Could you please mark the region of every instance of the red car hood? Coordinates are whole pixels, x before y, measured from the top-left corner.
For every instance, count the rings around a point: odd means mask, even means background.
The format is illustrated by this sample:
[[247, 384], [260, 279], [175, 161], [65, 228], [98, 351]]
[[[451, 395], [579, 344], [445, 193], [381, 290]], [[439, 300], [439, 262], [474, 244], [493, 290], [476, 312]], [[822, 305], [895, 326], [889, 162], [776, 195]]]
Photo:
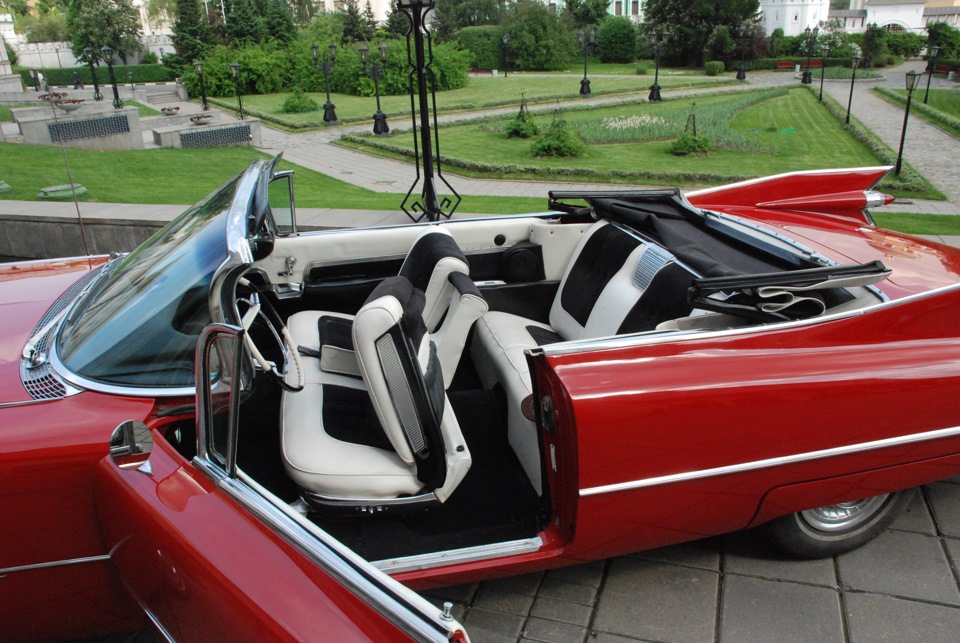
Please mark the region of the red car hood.
[[22, 385], [19, 370], [21, 352], [38, 322], [54, 301], [68, 288], [92, 269], [105, 262], [106, 256], [74, 259], [37, 261], [24, 263], [0, 264], [0, 317], [3, 321], [0, 327], [0, 403], [27, 401], [31, 399]]

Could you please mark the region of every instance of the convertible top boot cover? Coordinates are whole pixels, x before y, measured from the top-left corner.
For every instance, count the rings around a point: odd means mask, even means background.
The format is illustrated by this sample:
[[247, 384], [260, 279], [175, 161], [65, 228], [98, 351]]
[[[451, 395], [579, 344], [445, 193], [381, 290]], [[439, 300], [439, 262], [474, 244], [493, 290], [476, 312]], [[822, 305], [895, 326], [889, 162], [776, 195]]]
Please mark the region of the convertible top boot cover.
[[[352, 332], [361, 379], [322, 370], [317, 359], [304, 360], [307, 384], [301, 393], [284, 393], [281, 430], [284, 462], [290, 477], [310, 495], [333, 500], [391, 501], [432, 491], [443, 502], [468, 472], [472, 460], [442, 386], [442, 373], [422, 320], [423, 295], [401, 276], [385, 280], [371, 295], [354, 320]], [[306, 331], [292, 326], [312, 321], [291, 319], [291, 333]]]

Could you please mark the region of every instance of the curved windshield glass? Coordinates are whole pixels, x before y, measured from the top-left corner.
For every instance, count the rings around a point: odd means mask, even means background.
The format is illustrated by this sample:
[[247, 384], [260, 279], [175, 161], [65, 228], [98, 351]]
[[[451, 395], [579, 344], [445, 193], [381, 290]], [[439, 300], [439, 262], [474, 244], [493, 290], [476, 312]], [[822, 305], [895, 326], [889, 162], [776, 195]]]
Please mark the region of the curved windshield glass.
[[72, 312], [60, 330], [57, 346], [58, 356], [68, 370], [89, 380], [124, 386], [175, 387], [192, 386], [194, 382], [194, 352], [199, 334], [211, 321], [208, 297], [214, 274], [228, 257], [227, 240], [228, 213], [240, 180], [239, 175], [199, 204], [181, 215], [120, 262], [112, 272], [104, 275]]

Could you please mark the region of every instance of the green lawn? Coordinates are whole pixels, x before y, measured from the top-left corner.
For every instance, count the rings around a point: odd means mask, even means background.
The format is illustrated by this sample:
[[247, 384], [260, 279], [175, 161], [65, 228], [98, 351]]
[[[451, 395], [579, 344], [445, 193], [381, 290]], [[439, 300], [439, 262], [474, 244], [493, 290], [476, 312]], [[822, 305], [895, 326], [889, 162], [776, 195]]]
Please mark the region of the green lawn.
[[[925, 105], [922, 101], [926, 93], [924, 78], [921, 78], [920, 86], [914, 91], [911, 107], [911, 117], [917, 117], [960, 138], [960, 90], [948, 89], [930, 89], [928, 101]], [[901, 108], [905, 107], [907, 95], [906, 90], [897, 90], [886, 88], [874, 88], [874, 93], [884, 100]]]
[[875, 212], [871, 214], [878, 226], [911, 234], [956, 236], [960, 235], [960, 216], [952, 215], [914, 214], [892, 213], [888, 214]]
[[[682, 178], [709, 175], [717, 179], [766, 175], [793, 170], [874, 165], [879, 162], [870, 151], [845, 131], [840, 123], [823, 111], [815, 96], [806, 91], [790, 91], [787, 95], [762, 102], [739, 113], [730, 121], [729, 128], [758, 146], [763, 152], [720, 150], [705, 156], [676, 157], [669, 153], [671, 140], [653, 140], [637, 143], [590, 145], [584, 155], [577, 158], [533, 158], [530, 154], [531, 141], [506, 138], [502, 131], [508, 121], [469, 124], [442, 128], [440, 135], [444, 152], [468, 163], [510, 165], [536, 169], [526, 174], [542, 178], [545, 171], [551, 179], [587, 168], [606, 173], [638, 171], [646, 173], [633, 180], [649, 181], [661, 176], [660, 182], [683, 183]], [[712, 104], [738, 99], [738, 96], [703, 96], [655, 104], [643, 103], [569, 112], [563, 115], [570, 126], [605, 119], [682, 112], [684, 117], [676, 128], [678, 135], [693, 102], [702, 113]], [[389, 138], [389, 144], [406, 148], [412, 147], [411, 137], [406, 134]], [[543, 127], [550, 122], [550, 114], [540, 114], [535, 117]], [[710, 137], [710, 131], [701, 126], [699, 133]], [[589, 180], [582, 176], [572, 176], [566, 180]], [[498, 174], [514, 176], [513, 172], [505, 171]], [[370, 141], [370, 145], [386, 142], [382, 140]]]
[[[579, 97], [580, 81], [575, 77], [551, 75], [522, 75], [512, 74], [507, 77], [471, 76], [466, 88], [437, 93], [437, 106], [440, 111], [479, 109], [499, 105], [518, 104], [524, 95], [531, 104], [540, 101], [568, 100]], [[298, 114], [284, 114], [279, 109], [288, 93], [244, 96], [244, 110], [270, 117], [292, 127], [322, 127], [322, 106], [326, 100], [325, 93], [308, 93], [320, 106], [320, 110]], [[623, 76], [595, 78], [590, 82], [594, 95], [639, 93], [646, 95], [653, 80], [651, 76]], [[371, 119], [376, 107], [374, 98], [331, 93], [331, 101], [335, 104], [338, 118], [343, 121]], [[410, 97], [404, 96], [381, 96], [382, 111], [392, 116], [391, 125], [402, 126], [409, 123]], [[683, 87], [708, 86], [734, 82], [729, 78], [661, 77], [661, 86], [667, 91]], [[232, 109], [237, 103], [229, 98], [216, 99], [217, 105]]]
[[32, 107], [40, 107], [44, 105], [35, 103], [33, 104], [22, 104], [4, 105], [0, 105], [0, 122], [13, 122], [12, 111], [14, 109]]
[[[67, 150], [74, 181], [81, 183], [90, 190], [88, 201], [145, 204], [193, 204], [248, 165], [254, 158], [267, 158], [261, 153], [247, 146], [196, 150], [165, 148], [156, 150], [112, 151]], [[0, 148], [0, 178], [12, 186], [13, 190], [0, 196], [5, 199], [34, 200], [42, 187], [69, 183], [59, 148], [4, 143]], [[282, 161], [283, 169], [296, 169], [297, 205], [303, 207], [318, 207], [386, 210], [399, 209], [403, 194], [373, 192]], [[546, 194], [543, 199], [466, 196], [458, 211], [494, 214], [513, 214], [546, 210]]]

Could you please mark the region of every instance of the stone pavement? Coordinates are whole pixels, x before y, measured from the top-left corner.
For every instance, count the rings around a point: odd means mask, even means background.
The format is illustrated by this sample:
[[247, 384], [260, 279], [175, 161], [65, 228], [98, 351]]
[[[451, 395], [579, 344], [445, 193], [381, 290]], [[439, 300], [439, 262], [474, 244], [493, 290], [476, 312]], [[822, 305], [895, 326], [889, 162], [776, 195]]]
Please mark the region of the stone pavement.
[[719, 642], [807, 642], [895, 641], [954, 642], [960, 639], [960, 478], [924, 487], [905, 514], [888, 531], [861, 549], [829, 560], [795, 561], [771, 549], [757, 532], [744, 532], [567, 568], [449, 588], [426, 594], [439, 606], [445, 599], [455, 602], [454, 615], [464, 624], [474, 643], [513, 643], [521, 640], [566, 643], [625, 643], [638, 641]]

